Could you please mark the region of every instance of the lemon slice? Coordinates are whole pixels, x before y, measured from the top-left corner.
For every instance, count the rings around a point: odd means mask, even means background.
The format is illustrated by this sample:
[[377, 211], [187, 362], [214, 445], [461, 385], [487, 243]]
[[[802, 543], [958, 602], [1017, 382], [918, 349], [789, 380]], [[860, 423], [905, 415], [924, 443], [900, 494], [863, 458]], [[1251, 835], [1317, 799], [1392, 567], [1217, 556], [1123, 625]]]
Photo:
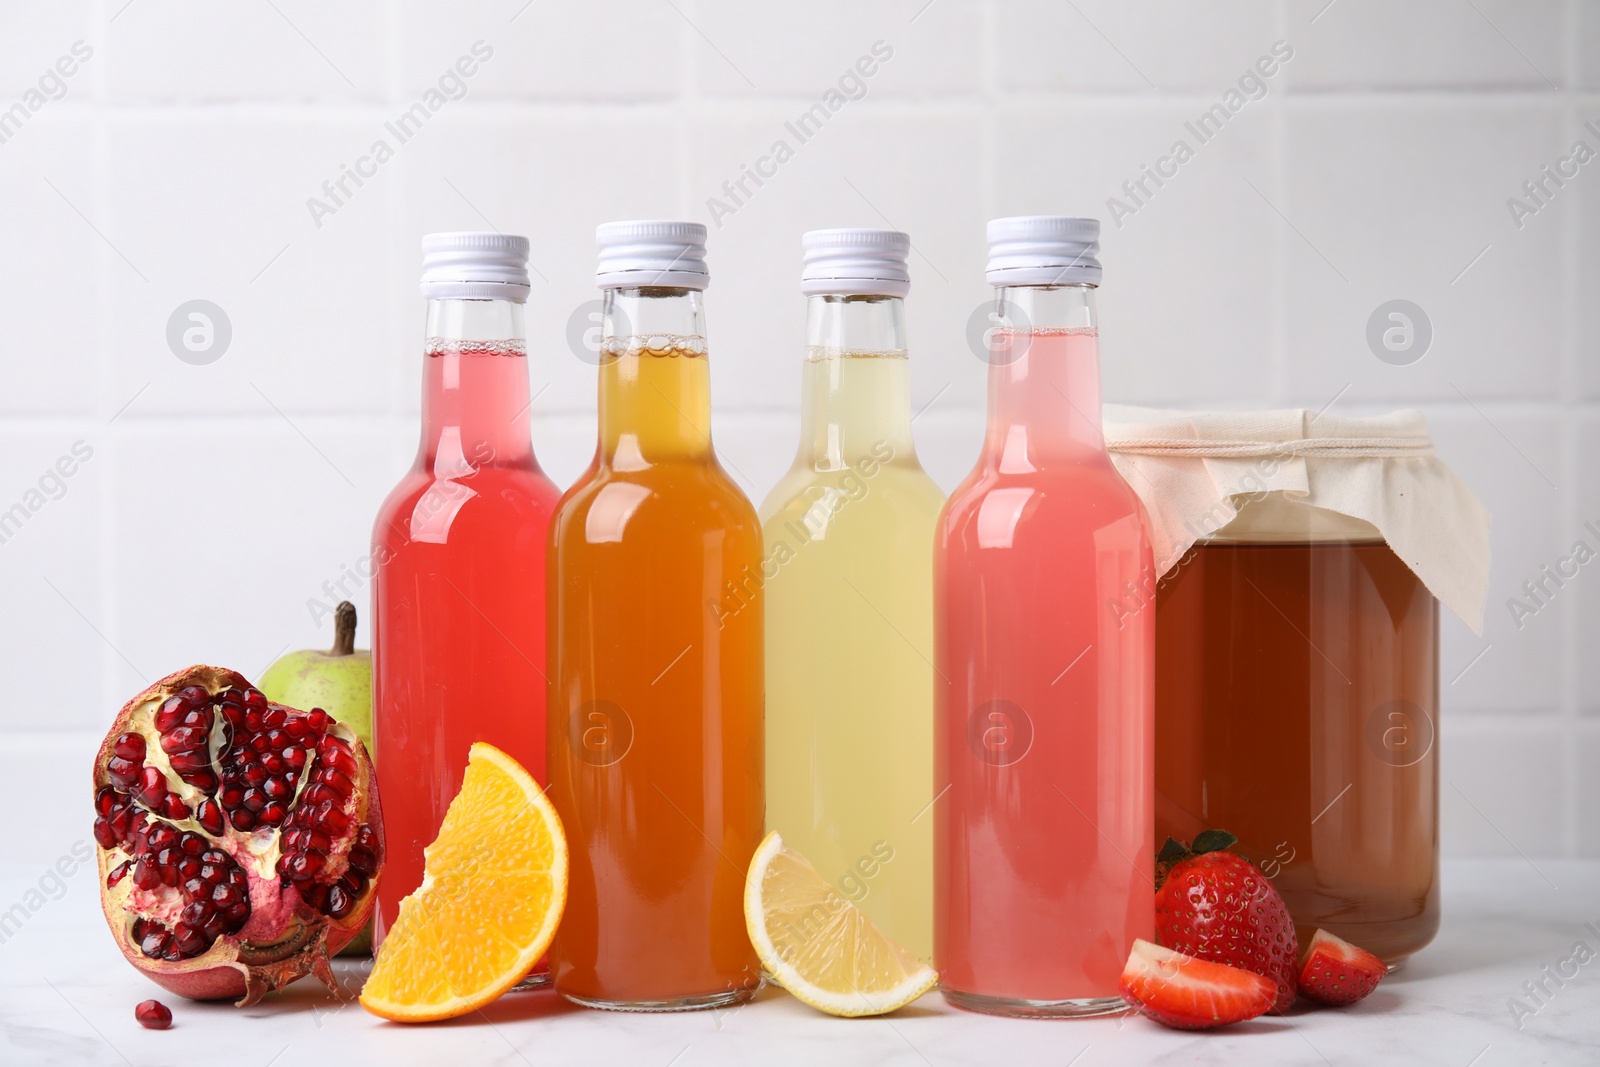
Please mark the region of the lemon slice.
[[451, 802], [436, 840], [424, 850], [426, 872], [418, 889], [403, 900], [393, 927], [388, 931], [359, 999], [364, 1008], [378, 1016], [398, 1022], [426, 1022], [458, 1017], [490, 1003], [522, 979], [546, 951], [562, 915], [567, 893], [568, 852], [565, 836], [555, 810], [537, 783], [512, 757], [489, 744], [473, 744], [461, 789]]
[[790, 993], [813, 1008], [837, 1016], [870, 1016], [896, 1011], [935, 986], [937, 973], [884, 935], [855, 905], [838, 893], [801, 854], [784, 846], [778, 831], [770, 832], [755, 852], [746, 879], [744, 905], [748, 933], [763, 967]]

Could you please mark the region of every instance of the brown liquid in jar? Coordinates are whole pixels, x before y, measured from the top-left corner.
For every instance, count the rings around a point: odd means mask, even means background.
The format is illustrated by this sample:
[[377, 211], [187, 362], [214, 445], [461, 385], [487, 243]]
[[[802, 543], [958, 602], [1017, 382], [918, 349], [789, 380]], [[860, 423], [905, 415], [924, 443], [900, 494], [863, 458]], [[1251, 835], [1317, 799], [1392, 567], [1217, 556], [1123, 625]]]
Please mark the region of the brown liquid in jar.
[[1220, 827], [1240, 837], [1237, 848], [1270, 875], [1292, 912], [1303, 942], [1319, 926], [1394, 963], [1427, 945], [1438, 929], [1438, 607], [1436, 599], [1383, 541], [1255, 542], [1209, 541], [1196, 546], [1158, 591], [1156, 691], [1156, 824], [1158, 844], [1169, 835], [1187, 841], [1201, 828]]

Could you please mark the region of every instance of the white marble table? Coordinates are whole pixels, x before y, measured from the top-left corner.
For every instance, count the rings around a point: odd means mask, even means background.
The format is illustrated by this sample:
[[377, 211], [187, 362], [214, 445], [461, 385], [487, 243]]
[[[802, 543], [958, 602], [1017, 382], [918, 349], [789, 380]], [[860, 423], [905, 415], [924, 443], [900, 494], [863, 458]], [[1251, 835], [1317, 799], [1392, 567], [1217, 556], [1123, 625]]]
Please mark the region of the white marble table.
[[[41, 869], [0, 868], [0, 910], [23, 903], [22, 922], [0, 947], [0, 1064], [124, 1065], [177, 1064], [283, 1067], [295, 1064], [504, 1064], [508, 1065], [607, 1064], [677, 1067], [711, 1064], [902, 1065], [984, 1064], [1123, 1065], [1147, 1063], [1360, 1065], [1386, 1063], [1476, 1067], [1535, 1064], [1600, 1064], [1600, 955], [1565, 982], [1518, 1030], [1507, 1001], [1514, 996], [1535, 1007], [1523, 988], [1571, 955], [1579, 940], [1600, 951], [1600, 862], [1506, 860], [1446, 863], [1444, 928], [1435, 943], [1353, 1010], [1302, 1010], [1286, 1018], [1265, 1018], [1213, 1034], [1180, 1034], [1136, 1017], [1054, 1022], [997, 1019], [954, 1011], [933, 994], [887, 1019], [845, 1020], [822, 1017], [776, 989], [737, 1011], [666, 1016], [601, 1013], [571, 1007], [550, 992], [510, 994], [478, 1016], [426, 1028], [382, 1023], [351, 1001], [342, 1003], [308, 979], [250, 1009], [161, 998], [175, 1010], [173, 1030], [143, 1031], [132, 1018], [135, 1002], [161, 993], [119, 958], [99, 916], [92, 873], [69, 876], [59, 899], [26, 894], [39, 885]], [[357, 986], [361, 971], [341, 965], [342, 980]]]

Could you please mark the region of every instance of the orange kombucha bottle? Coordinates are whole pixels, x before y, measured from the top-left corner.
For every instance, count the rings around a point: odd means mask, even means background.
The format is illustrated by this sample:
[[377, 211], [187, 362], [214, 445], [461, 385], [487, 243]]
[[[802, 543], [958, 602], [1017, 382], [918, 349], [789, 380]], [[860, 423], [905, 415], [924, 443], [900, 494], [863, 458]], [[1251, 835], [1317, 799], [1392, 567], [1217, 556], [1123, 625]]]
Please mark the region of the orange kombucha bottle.
[[760, 985], [760, 969], [744, 927], [742, 894], [746, 868], [763, 832], [763, 608], [760, 589], [762, 535], [755, 510], [719, 464], [711, 446], [708, 357], [702, 318], [705, 227], [690, 223], [632, 222], [606, 224], [597, 231], [604, 310], [599, 385], [599, 444], [592, 466], [562, 498], [552, 523], [548, 567], [548, 758], [551, 797], [564, 823], [571, 852], [569, 898], [550, 959], [556, 988], [569, 999], [591, 1007], [659, 1011], [714, 1007], [748, 999]]

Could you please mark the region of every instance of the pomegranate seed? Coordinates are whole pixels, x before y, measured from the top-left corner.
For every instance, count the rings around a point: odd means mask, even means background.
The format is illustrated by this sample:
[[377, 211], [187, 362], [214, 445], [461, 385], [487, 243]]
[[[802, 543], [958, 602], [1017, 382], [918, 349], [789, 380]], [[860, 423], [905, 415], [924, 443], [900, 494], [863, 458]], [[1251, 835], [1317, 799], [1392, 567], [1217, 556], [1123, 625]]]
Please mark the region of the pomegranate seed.
[[377, 835], [370, 825], [363, 824], [358, 830], [355, 840], [355, 844], [376, 854], [379, 848]]
[[136, 886], [146, 890], [152, 890], [161, 884], [162, 880], [158, 866], [149, 855], [145, 855], [136, 861], [133, 873], [133, 879]]
[[165, 823], [153, 822], [148, 832], [149, 845], [152, 850], [157, 851], [169, 848], [177, 844], [180, 838], [179, 832], [173, 827]]
[[114, 743], [113, 750], [116, 755], [132, 762], [142, 762], [146, 752], [146, 742], [142, 735], [135, 733], [122, 733]]
[[177, 869], [180, 880], [186, 881], [198, 878], [203, 865], [196, 857], [188, 856], [179, 862]]
[[252, 687], [242, 693], [241, 703], [248, 709], [263, 712], [268, 709], [269, 703], [264, 695], [259, 690]]
[[157, 927], [143, 938], [140, 946], [145, 955], [155, 958], [159, 958], [163, 956], [170, 946], [170, 937], [164, 928]]
[[322, 885], [312, 884], [298, 887], [298, 890], [303, 900], [314, 909], [325, 912], [329, 894], [329, 887]]
[[289, 767], [295, 770], [303, 769], [307, 761], [307, 752], [305, 748], [292, 747], [284, 751], [283, 757]]
[[268, 739], [270, 735], [267, 733], [258, 733], [253, 736], [250, 741], [250, 748], [256, 753], [261, 754], [269, 751], [271, 747]]
[[135, 816], [135, 812], [131, 805], [119, 808], [111, 817], [111, 826], [117, 833], [119, 840], [126, 840], [130, 835]]
[[214, 791], [218, 783], [216, 776], [208, 768], [181, 775], [187, 783], [207, 793]]
[[125, 788], [133, 786], [139, 780], [140, 764], [123, 758], [119, 756], [113, 756], [108, 762], [107, 766], [108, 776], [113, 784]]
[[354, 846], [348, 854], [348, 861], [351, 869], [365, 875], [369, 876], [377, 870], [377, 861], [375, 855], [369, 850], [360, 846]]
[[246, 731], [252, 734], [258, 733], [263, 727], [263, 721], [261, 712], [252, 709], [246, 711], [244, 720]]
[[169, 792], [163, 800], [162, 811], [167, 817], [176, 820], [185, 820], [189, 818], [190, 812], [188, 808], [177, 794]]
[[355, 898], [345, 891], [341, 885], [335, 885], [328, 890], [326, 910], [332, 917], [342, 919], [351, 911], [355, 903]]
[[106, 882], [107, 888], [112, 888], [119, 884], [129, 871], [133, 865], [133, 861], [127, 860], [121, 863], [110, 871], [107, 876]]
[[212, 700], [211, 694], [204, 687], [197, 685], [191, 685], [180, 689], [177, 695], [183, 698], [191, 708], [209, 706]]
[[325, 766], [318, 772], [316, 777], [318, 781], [327, 786], [341, 799], [349, 796], [354, 787], [352, 780], [334, 766]]
[[170, 1009], [159, 1001], [151, 999], [139, 1003], [135, 1009], [135, 1016], [140, 1025], [148, 1029], [163, 1030], [167, 1029], [171, 1026], [172, 1016]]
[[170, 756], [171, 767], [181, 775], [187, 775], [209, 769], [210, 763], [209, 753], [203, 748], [176, 752]]
[[214, 911], [204, 900], [193, 900], [185, 904], [180, 914], [180, 922], [193, 927], [202, 926], [206, 920]]
[[326, 729], [330, 720], [326, 711], [320, 708], [313, 708], [306, 717], [307, 724], [313, 733], [322, 734]]
[[214, 836], [220, 836], [224, 831], [223, 813], [216, 801], [208, 799], [202, 802], [196, 814], [196, 818], [205, 831]]
[[310, 879], [322, 870], [326, 863], [326, 857], [323, 853], [314, 851], [303, 851], [295, 854], [290, 864], [290, 877], [297, 880]]
[[271, 800], [282, 800], [288, 798], [292, 792], [290, 787], [282, 778], [268, 778], [261, 785], [262, 790]]
[[203, 931], [208, 938], [213, 940], [225, 932], [229, 932], [227, 916], [219, 912], [213, 912], [207, 919], [203, 926]]
[[213, 848], [202, 854], [201, 858], [203, 863], [217, 867], [225, 871], [232, 862], [231, 857], [224, 851]]
[[211, 886], [201, 877], [191, 877], [184, 881], [182, 889], [185, 898], [190, 901], [209, 897]]
[[340, 809], [330, 809], [324, 814], [320, 811], [323, 806], [319, 805], [320, 824], [329, 832], [336, 835], [341, 834], [349, 827], [352, 818]]
[[95, 819], [93, 826], [93, 834], [97, 843], [101, 848], [108, 849], [114, 848], [118, 841], [118, 836], [113, 827], [110, 820], [104, 816], [100, 816]]
[[208, 736], [213, 722], [213, 714], [208, 706], [194, 709], [185, 715], [181, 721], [181, 726], [188, 728], [199, 728]]
[[240, 902], [242, 898], [238, 890], [228, 883], [214, 887], [210, 898], [217, 906], [225, 909], [230, 908]]
[[288, 717], [287, 710], [280, 706], [275, 706], [266, 711], [263, 716], [264, 724], [270, 729], [281, 728], [287, 721]]
[[160, 769], [154, 766], [145, 766], [141, 774], [139, 788], [139, 798], [148, 808], [155, 809], [159, 807], [167, 791], [165, 778]]
[[269, 775], [277, 776], [283, 774], [288, 767], [283, 755], [277, 752], [272, 752], [263, 756], [262, 764]]
[[201, 954], [211, 945], [202, 932], [192, 926], [180, 924], [175, 932], [174, 945], [184, 957], [193, 957]]
[[234, 828], [241, 832], [249, 832], [256, 826], [255, 816], [250, 812], [241, 808], [230, 813], [229, 819]]
[[243, 780], [252, 786], [260, 786], [265, 782], [268, 776], [265, 766], [260, 763], [253, 762], [246, 765], [243, 770]]
[[253, 813], [259, 813], [267, 803], [267, 799], [264, 793], [258, 789], [252, 788], [245, 792], [242, 799], [243, 807]]
[[283, 729], [291, 738], [298, 739], [304, 737], [309, 731], [309, 726], [302, 715], [289, 718], [284, 725]]
[[272, 826], [279, 826], [288, 814], [287, 809], [281, 802], [271, 801], [264, 806], [259, 814], [262, 823]]
[[154, 718], [154, 724], [158, 732], [163, 733], [180, 723], [185, 715], [191, 710], [190, 704], [180, 696], [175, 695], [167, 699], [161, 706]]
[[204, 734], [196, 727], [184, 726], [179, 726], [168, 732], [163, 733], [160, 740], [161, 749], [170, 755], [176, 753], [189, 751], [205, 740]]
[[237, 786], [228, 786], [223, 789], [219, 796], [222, 806], [229, 809], [236, 809], [241, 805], [244, 793], [243, 789]]

